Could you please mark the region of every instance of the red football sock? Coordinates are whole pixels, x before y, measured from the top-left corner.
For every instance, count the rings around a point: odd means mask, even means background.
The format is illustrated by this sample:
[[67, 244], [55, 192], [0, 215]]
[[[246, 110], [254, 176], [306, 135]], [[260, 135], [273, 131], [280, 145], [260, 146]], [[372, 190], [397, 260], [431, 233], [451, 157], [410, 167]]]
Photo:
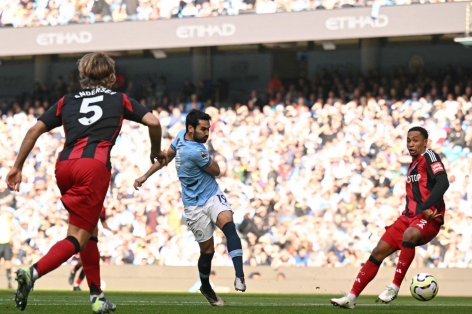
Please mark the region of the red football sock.
[[381, 264], [382, 263], [375, 260], [371, 255], [368, 260], [361, 269], [356, 279], [350, 292], [351, 293], [357, 296], [361, 295], [360, 294], [365, 288], [375, 277]]
[[86, 277], [90, 290], [90, 295], [100, 295], [102, 291], [100, 287], [101, 280], [100, 277], [100, 256], [97, 244], [98, 240], [96, 237], [91, 237], [87, 244], [85, 248], [81, 253], [81, 258]]
[[79, 277], [76, 281], [76, 285], [79, 286], [81, 284], [82, 280], [83, 279]]
[[44, 256], [36, 263], [33, 266], [38, 273], [39, 277], [41, 277], [54, 270], [65, 262], [80, 250], [80, 246], [78, 242], [74, 237], [69, 236], [65, 239], [54, 244], [45, 256]]
[[393, 283], [395, 286], [400, 287], [403, 280], [415, 256], [415, 245], [411, 243], [407, 242], [403, 242], [401, 251], [394, 278]]

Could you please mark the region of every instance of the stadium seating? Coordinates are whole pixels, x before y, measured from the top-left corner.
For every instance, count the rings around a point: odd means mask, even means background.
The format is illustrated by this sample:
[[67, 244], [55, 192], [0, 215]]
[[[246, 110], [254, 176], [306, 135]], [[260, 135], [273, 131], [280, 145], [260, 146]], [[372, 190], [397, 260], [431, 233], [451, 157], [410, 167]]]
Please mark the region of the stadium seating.
[[[444, 227], [435, 240], [419, 249], [415, 265], [430, 267], [472, 267], [472, 183], [468, 174], [472, 171], [471, 149], [472, 145], [472, 73], [467, 69], [448, 69], [430, 75], [424, 68], [414, 72], [397, 70], [387, 77], [374, 72], [367, 76], [323, 72], [312, 79], [285, 86], [275, 78], [268, 85], [268, 95], [261, 95], [259, 101], [253, 97], [231, 109], [210, 107], [205, 108], [214, 118], [209, 151], [219, 163], [223, 174], [218, 180], [228, 195], [235, 214], [235, 221], [243, 238], [244, 258], [247, 265], [269, 265], [274, 268], [286, 266], [323, 266], [327, 267], [358, 266], [365, 261], [382, 234], [386, 225], [394, 221], [404, 207], [406, 167], [411, 160], [406, 151], [405, 135], [409, 127], [420, 124], [420, 118], [430, 133], [430, 147], [441, 156], [448, 172], [451, 184], [445, 198], [447, 207]], [[179, 193], [180, 187], [173, 164], [157, 173], [137, 192], [132, 189], [133, 181], [149, 167], [146, 127], [125, 123], [112, 154], [113, 173], [111, 187], [106, 200], [108, 223], [118, 234], [102, 230], [99, 237], [102, 262], [108, 264], [127, 264], [196, 265], [199, 254], [198, 248], [182, 217], [183, 209]], [[67, 215], [60, 201], [60, 194], [54, 183], [54, 161], [63, 144], [63, 130], [57, 129], [41, 138], [25, 165], [23, 181], [20, 193], [12, 195], [0, 184], [0, 209], [12, 213], [16, 227], [13, 243], [15, 264], [30, 264], [47, 251], [51, 244], [64, 237]], [[78, 88], [73, 79], [69, 85], [57, 85], [50, 90], [36, 90], [25, 98], [3, 104], [0, 108], [0, 181], [3, 182], [20, 144], [17, 140], [62, 90]], [[148, 105], [154, 104], [164, 127], [163, 148], [168, 147], [173, 138], [184, 126], [185, 96], [164, 104], [156, 99], [163, 91], [152, 87], [142, 102]], [[226, 254], [222, 233], [217, 231], [214, 266], [231, 265], [231, 258]], [[395, 254], [384, 263], [391, 266], [396, 260]]]
[[38, 1], [26, 0], [20, 1], [14, 0], [0, 1], [0, 26], [7, 27], [31, 27], [51, 25], [86, 24], [105, 22], [140, 21], [177, 18], [202, 17], [245, 14], [261, 14], [285, 12], [298, 12], [302, 11], [359, 7], [372, 6], [373, 4], [386, 6], [395, 5], [405, 5], [415, 3], [437, 3], [446, 1], [392, 0], [375, 1], [353, 0], [290, 0], [286, 1], [276, 0], [188, 0], [181, 1], [177, 0], [71, 0]]

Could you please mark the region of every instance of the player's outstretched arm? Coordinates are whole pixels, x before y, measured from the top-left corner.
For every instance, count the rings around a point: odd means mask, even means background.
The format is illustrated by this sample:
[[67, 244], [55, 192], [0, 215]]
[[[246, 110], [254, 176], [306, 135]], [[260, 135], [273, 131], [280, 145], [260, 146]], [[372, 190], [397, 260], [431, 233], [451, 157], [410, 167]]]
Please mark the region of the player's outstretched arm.
[[160, 122], [158, 118], [151, 113], [148, 113], [143, 117], [142, 122], [148, 127], [149, 131], [149, 135], [151, 143], [151, 151], [150, 158], [153, 165], [156, 159], [161, 163], [165, 163], [164, 159], [166, 158], [166, 153], [161, 151], [161, 146], [162, 130]]
[[16, 159], [13, 167], [8, 174], [6, 180], [9, 189], [13, 191], [19, 191], [19, 189], [22, 177], [21, 174], [25, 160], [34, 147], [37, 140], [42, 134], [49, 131], [49, 130], [45, 123], [39, 120], [34, 126], [29, 129], [24, 138], [19, 151], [18, 155]]
[[134, 185], [133, 185], [136, 190], [138, 190], [147, 179], [157, 171], [161, 169], [169, 163], [174, 159], [176, 153], [175, 152], [172, 148], [167, 149], [169, 150], [162, 152], [166, 155], [165, 160], [161, 161], [156, 161], [146, 173], [142, 176], [135, 180]]

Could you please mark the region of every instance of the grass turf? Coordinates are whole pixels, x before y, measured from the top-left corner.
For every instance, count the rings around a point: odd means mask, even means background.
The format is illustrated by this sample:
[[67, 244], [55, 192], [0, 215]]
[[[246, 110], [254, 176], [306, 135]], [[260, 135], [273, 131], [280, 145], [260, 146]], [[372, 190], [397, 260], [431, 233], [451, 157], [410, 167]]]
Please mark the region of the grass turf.
[[[211, 307], [203, 296], [198, 293], [193, 294], [187, 293], [166, 293], [106, 292], [107, 298], [117, 305], [117, 314], [155, 314], [168, 313], [189, 314], [214, 312], [223, 313], [268, 313], [273, 314], [284, 313], [337, 313], [341, 310], [330, 305], [329, 299], [334, 296], [321, 295], [254, 294], [220, 294], [228, 307], [220, 308]], [[417, 301], [411, 297], [399, 297], [390, 305], [379, 304], [375, 302], [376, 296], [360, 296], [354, 313], [408, 313], [421, 312], [431, 314], [439, 313], [444, 314], [455, 314], [472, 313], [472, 302], [471, 298], [438, 297], [428, 302]], [[69, 313], [80, 314], [91, 313], [87, 292], [43, 291], [33, 291], [30, 295], [25, 313]], [[19, 313], [14, 304], [12, 290], [0, 290], [0, 314]]]

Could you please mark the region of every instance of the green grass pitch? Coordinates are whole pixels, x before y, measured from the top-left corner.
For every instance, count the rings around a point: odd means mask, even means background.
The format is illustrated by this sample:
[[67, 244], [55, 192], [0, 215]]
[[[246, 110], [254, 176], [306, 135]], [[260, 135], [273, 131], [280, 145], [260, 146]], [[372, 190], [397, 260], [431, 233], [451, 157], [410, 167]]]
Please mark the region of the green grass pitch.
[[[166, 293], [106, 292], [106, 296], [117, 305], [117, 314], [150, 314], [173, 313], [177, 314], [194, 313], [266, 313], [271, 314], [286, 313], [290, 314], [297, 313], [345, 313], [345, 311], [331, 306], [329, 301], [332, 296], [322, 295], [255, 294], [245, 294], [239, 293], [219, 294], [225, 301], [227, 306], [223, 308], [217, 308], [211, 307], [203, 296], [198, 293]], [[361, 296], [358, 301], [358, 305], [353, 313], [398, 313], [459, 314], [472, 313], [472, 298], [444, 297], [439, 296], [428, 302], [421, 302], [409, 297], [399, 297], [390, 305], [375, 303], [376, 296]], [[88, 301], [89, 297], [87, 292], [43, 291], [33, 291], [30, 295], [27, 308], [23, 313], [53, 314], [58, 313], [91, 314], [91, 308]], [[15, 308], [13, 298], [13, 290], [0, 290], [0, 313], [5, 314], [21, 312]]]

